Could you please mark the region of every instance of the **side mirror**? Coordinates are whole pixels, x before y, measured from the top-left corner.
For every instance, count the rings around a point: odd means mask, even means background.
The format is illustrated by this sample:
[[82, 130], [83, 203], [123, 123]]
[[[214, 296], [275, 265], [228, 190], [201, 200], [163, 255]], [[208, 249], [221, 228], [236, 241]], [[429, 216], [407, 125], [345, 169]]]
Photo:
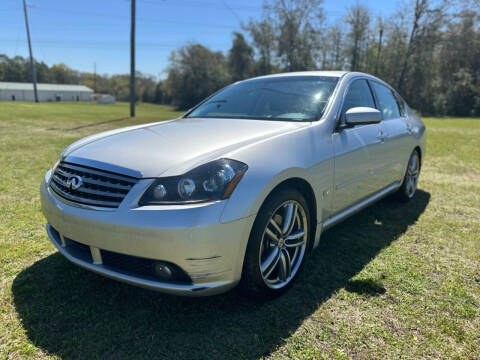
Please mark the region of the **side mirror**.
[[355, 107], [348, 110], [345, 114], [345, 121], [346, 125], [351, 126], [363, 124], [370, 124], [379, 123], [382, 119], [382, 113], [378, 110], [373, 108], [367, 107]]

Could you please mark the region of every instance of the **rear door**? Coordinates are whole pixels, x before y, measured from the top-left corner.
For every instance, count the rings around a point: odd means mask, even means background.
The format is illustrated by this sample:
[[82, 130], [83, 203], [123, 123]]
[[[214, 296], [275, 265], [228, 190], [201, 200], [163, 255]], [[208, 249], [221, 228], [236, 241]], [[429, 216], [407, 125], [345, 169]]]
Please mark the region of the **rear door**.
[[[383, 153], [384, 149], [385, 128], [383, 122], [376, 124], [360, 125], [343, 129], [333, 134], [333, 140], [335, 155], [334, 188], [335, 192], [332, 209], [333, 214], [338, 213], [381, 189], [385, 174], [378, 172], [373, 176], [373, 170], [385, 166], [386, 158]], [[370, 87], [366, 79], [356, 79], [350, 84], [344, 99], [341, 115], [343, 118], [346, 111], [354, 107], [377, 107]]]

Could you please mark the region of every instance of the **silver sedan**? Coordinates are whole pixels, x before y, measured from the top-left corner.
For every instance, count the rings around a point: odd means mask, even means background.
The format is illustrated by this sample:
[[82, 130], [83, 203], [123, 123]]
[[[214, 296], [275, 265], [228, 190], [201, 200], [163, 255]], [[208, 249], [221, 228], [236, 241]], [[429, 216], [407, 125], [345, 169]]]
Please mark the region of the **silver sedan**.
[[264, 296], [278, 295], [288, 289], [297, 277], [309, 252], [317, 246], [324, 230], [383, 197], [394, 193], [399, 200], [407, 201], [415, 195], [422, 160], [425, 155], [425, 126], [394, 89], [379, 79], [363, 73], [333, 72], [300, 72], [259, 77], [235, 83], [212, 95], [178, 119], [115, 130], [91, 136], [78, 141], [65, 149], [52, 169], [47, 172], [41, 187], [41, 200], [50, 239], [66, 258], [79, 266], [111, 278], [171, 294], [198, 296], [224, 292], [239, 284], [249, 293]]

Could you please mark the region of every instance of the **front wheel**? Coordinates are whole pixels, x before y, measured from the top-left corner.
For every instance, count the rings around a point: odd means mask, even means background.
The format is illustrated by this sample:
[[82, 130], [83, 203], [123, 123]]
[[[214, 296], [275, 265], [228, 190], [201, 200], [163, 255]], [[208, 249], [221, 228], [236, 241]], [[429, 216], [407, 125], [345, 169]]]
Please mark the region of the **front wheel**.
[[270, 296], [276, 296], [287, 290], [293, 283], [301, 269], [311, 236], [310, 215], [306, 200], [301, 193], [293, 189], [282, 189], [268, 198], [258, 214], [252, 230], [246, 252], [241, 284], [244, 291], [251, 295]]
[[398, 191], [397, 196], [401, 201], [407, 201], [413, 198], [415, 194], [417, 189], [418, 181], [420, 170], [420, 158], [418, 150], [414, 150], [409, 160], [404, 178], [402, 185]]

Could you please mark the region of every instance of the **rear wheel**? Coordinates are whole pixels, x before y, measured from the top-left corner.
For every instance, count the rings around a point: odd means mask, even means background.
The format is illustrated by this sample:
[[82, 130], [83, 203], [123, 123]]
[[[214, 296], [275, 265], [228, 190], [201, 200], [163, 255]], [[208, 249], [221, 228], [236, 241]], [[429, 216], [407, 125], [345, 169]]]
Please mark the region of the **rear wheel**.
[[402, 201], [408, 201], [414, 197], [417, 189], [418, 181], [420, 170], [420, 158], [418, 150], [414, 150], [409, 160], [403, 182], [401, 187], [397, 193], [397, 197]]
[[310, 239], [310, 214], [306, 201], [301, 193], [293, 189], [282, 189], [269, 198], [262, 207], [253, 226], [246, 252], [241, 284], [244, 291], [257, 296], [275, 296], [284, 292], [292, 285], [301, 269]]

